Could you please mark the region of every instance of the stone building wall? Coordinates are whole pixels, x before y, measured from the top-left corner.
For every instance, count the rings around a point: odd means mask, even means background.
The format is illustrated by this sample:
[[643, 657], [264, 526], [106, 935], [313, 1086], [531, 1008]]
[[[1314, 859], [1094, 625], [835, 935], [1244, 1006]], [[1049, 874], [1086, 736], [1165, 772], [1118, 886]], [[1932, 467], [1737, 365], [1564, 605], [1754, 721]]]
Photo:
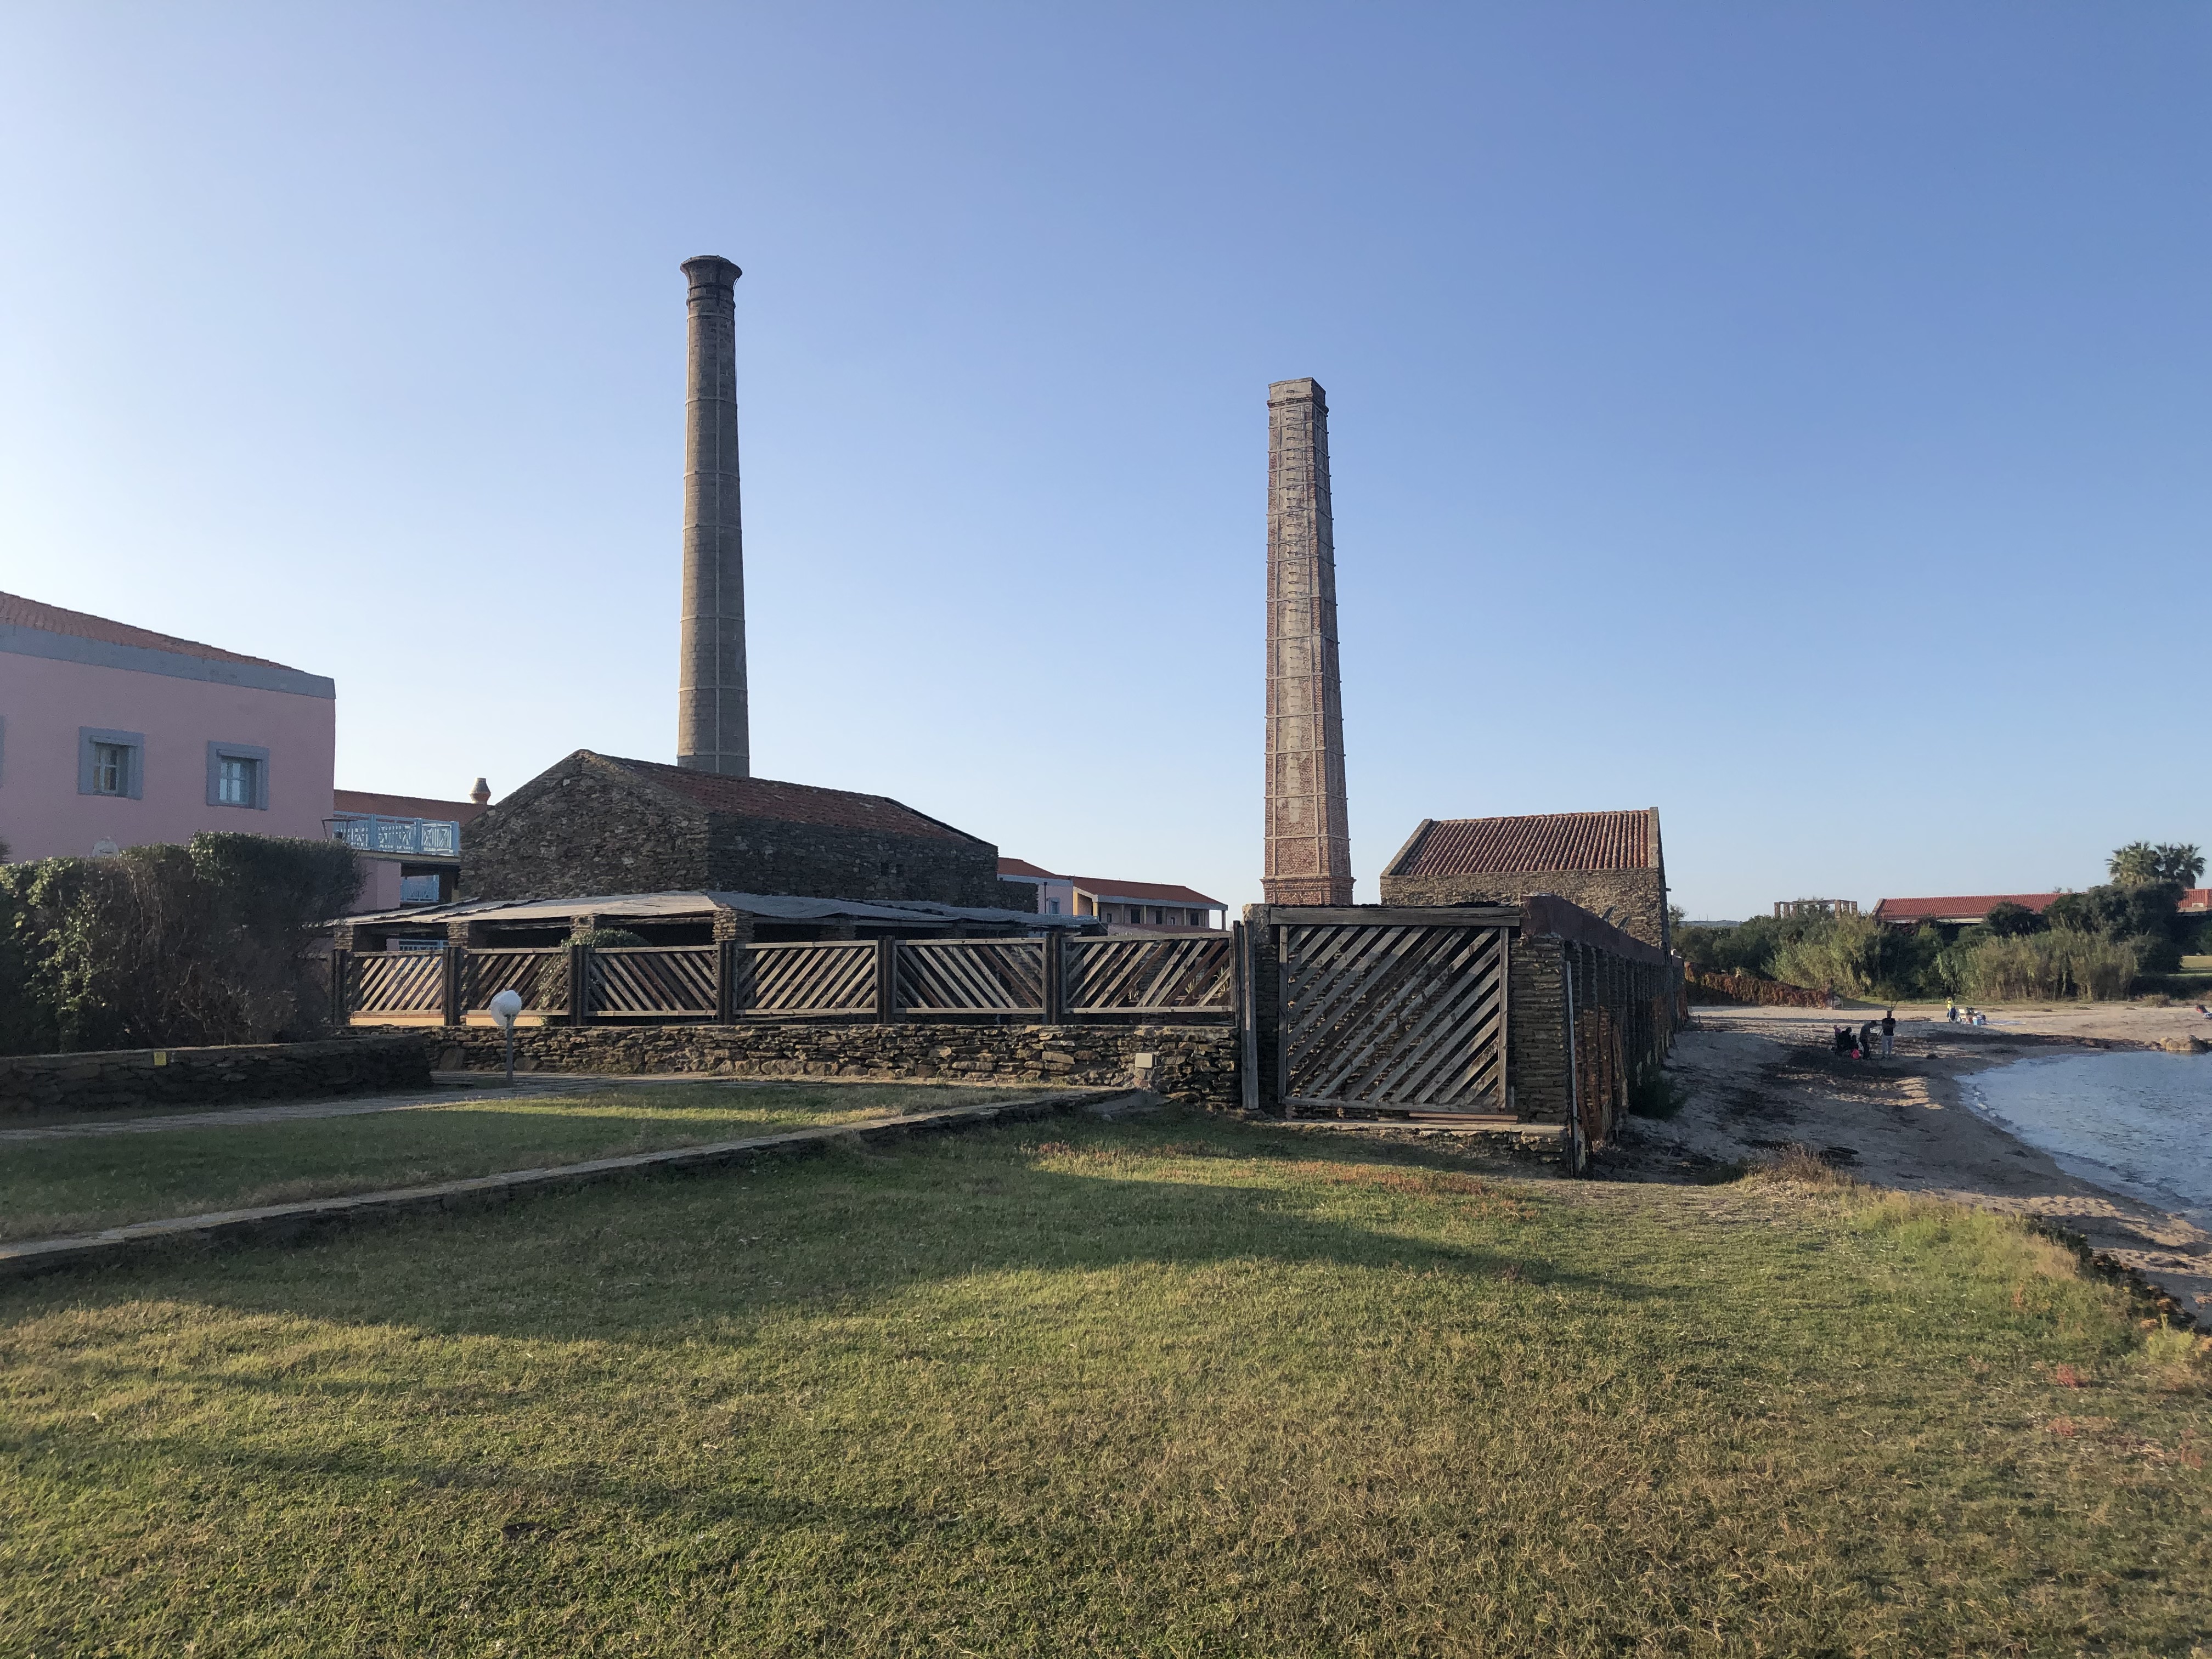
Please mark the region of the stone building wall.
[[1509, 957], [1509, 1079], [1515, 1110], [1524, 1121], [1565, 1124], [1572, 1113], [1572, 1089], [1566, 1038], [1564, 946], [1559, 939], [1515, 938]]
[[1491, 873], [1424, 877], [1382, 877], [1381, 902], [1387, 905], [1427, 906], [1482, 903], [1518, 903], [1533, 894], [1551, 893], [1612, 922], [1638, 939], [1662, 950], [1668, 949], [1665, 880], [1662, 868]]
[[[1035, 889], [999, 881], [996, 847], [974, 840], [928, 837], [713, 813], [707, 835], [704, 878], [688, 884], [724, 890], [800, 895], [858, 900], [921, 900], [962, 906], [1035, 908]], [[1019, 906], [1009, 903], [1009, 888], [1022, 886]]]
[[117, 1051], [0, 1057], [0, 1114], [125, 1109], [152, 1106], [219, 1105], [252, 1100], [307, 1099], [353, 1093], [429, 1088], [429, 1055], [422, 1032], [412, 1031], [299, 1043]]
[[708, 816], [703, 809], [670, 801], [571, 755], [465, 826], [458, 893], [460, 898], [562, 898], [604, 894], [697, 890], [708, 885]]
[[[514, 1040], [518, 1071], [633, 1074], [708, 1073], [744, 1076], [1149, 1087], [1177, 1102], [1214, 1110], [1238, 1106], [1238, 1034], [1232, 1026], [827, 1024], [794, 1023], [780, 1024], [542, 1027], [519, 1030]], [[429, 1038], [440, 1069], [493, 1070], [504, 1066], [502, 1036], [489, 1027], [436, 1030]]]

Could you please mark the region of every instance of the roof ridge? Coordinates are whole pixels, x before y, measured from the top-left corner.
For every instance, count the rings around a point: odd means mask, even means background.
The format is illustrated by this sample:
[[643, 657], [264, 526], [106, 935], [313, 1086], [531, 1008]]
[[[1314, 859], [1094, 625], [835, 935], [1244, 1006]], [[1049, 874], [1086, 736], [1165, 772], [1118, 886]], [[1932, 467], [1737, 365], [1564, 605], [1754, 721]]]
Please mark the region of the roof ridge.
[[215, 660], [301, 672], [285, 664], [55, 605], [0, 590], [0, 623], [76, 638]]

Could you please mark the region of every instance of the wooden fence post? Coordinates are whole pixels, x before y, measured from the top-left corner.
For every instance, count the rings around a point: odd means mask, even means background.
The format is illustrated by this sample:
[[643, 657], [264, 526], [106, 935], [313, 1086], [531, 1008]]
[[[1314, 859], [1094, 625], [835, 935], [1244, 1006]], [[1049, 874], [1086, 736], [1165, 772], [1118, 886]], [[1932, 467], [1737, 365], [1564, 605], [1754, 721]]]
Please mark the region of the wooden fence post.
[[1064, 936], [1060, 929], [1048, 929], [1040, 940], [1042, 950], [1042, 1024], [1058, 1024], [1066, 1023], [1066, 961]]
[[459, 1026], [463, 1022], [463, 987], [466, 947], [448, 943], [441, 954], [442, 981], [441, 1009], [443, 1024], [448, 1027]]
[[329, 958], [331, 980], [331, 1022], [334, 1027], [343, 1030], [349, 1028], [352, 1012], [350, 977], [351, 951], [343, 947], [333, 950]]
[[573, 1027], [589, 1024], [591, 1017], [589, 978], [591, 946], [572, 944], [568, 948], [568, 1022]]
[[898, 992], [900, 940], [895, 937], [877, 939], [875, 954], [875, 1018], [878, 1024], [899, 1023], [902, 1017]]
[[726, 939], [719, 943], [717, 954], [715, 1023], [726, 1025], [734, 1023], [739, 1003], [737, 976], [740, 969], [742, 945], [734, 940]]

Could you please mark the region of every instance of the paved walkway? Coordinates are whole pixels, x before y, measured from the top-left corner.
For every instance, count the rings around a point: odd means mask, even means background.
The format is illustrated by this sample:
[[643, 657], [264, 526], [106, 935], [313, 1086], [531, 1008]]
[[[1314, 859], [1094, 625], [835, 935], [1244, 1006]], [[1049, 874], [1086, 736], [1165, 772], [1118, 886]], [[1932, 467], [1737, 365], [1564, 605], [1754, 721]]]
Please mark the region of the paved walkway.
[[169, 1114], [165, 1115], [0, 1130], [0, 1145], [180, 1129], [243, 1126], [427, 1109], [466, 1103], [477, 1099], [513, 1099], [580, 1092], [608, 1086], [612, 1079], [563, 1078], [556, 1080], [524, 1082], [519, 1078], [515, 1087], [448, 1086], [430, 1091]]

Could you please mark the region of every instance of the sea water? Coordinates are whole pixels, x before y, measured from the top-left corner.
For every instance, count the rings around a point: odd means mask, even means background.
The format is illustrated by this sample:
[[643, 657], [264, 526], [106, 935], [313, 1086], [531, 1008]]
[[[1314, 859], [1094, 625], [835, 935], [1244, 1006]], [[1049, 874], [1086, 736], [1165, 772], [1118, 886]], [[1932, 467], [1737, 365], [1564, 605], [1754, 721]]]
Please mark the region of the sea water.
[[2185, 1215], [2199, 1225], [2212, 1226], [2212, 1056], [2125, 1051], [2025, 1060], [1966, 1076], [1960, 1080], [1968, 1107], [2051, 1157], [2070, 1174]]

